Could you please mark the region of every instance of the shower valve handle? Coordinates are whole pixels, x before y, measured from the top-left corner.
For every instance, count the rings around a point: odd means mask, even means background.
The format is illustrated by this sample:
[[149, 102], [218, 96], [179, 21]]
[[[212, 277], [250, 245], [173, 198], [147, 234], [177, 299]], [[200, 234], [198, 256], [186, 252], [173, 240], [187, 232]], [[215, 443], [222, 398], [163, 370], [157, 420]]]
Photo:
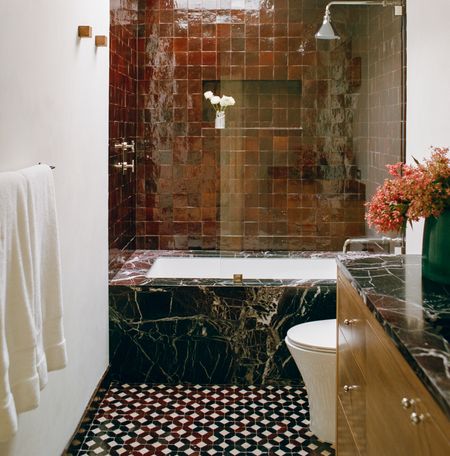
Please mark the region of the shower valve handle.
[[136, 142], [132, 141], [129, 143], [125, 141], [122, 142], [114, 145], [115, 150], [116, 149], [119, 149], [123, 151], [129, 150], [133, 152], [134, 154], [135, 150], [135, 143]]
[[123, 143], [123, 146], [125, 150], [129, 150], [133, 152], [135, 151], [135, 142], [133, 141], [132, 140], [130, 144], [129, 144], [126, 142]]
[[134, 159], [133, 159], [130, 164], [127, 162], [119, 162], [113, 165], [116, 168], [118, 168], [122, 170], [122, 174], [126, 174], [127, 169], [131, 169], [131, 172], [134, 173], [135, 171], [135, 163]]
[[123, 173], [124, 175], [127, 169], [131, 169], [131, 172], [134, 173], [135, 171], [135, 163], [134, 159], [133, 159], [130, 164], [126, 162], [123, 162], [122, 165]]

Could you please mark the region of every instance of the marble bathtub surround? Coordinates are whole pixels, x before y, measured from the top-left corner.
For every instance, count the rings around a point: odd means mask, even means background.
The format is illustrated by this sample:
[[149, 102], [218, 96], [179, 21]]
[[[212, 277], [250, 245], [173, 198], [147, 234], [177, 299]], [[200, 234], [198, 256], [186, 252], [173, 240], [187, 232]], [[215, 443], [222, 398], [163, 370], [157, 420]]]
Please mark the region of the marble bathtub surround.
[[[334, 252], [326, 252], [268, 251], [264, 252], [244, 251], [233, 252], [227, 251], [172, 250], [136, 250], [134, 251], [117, 251], [110, 264], [113, 268], [110, 275], [110, 286], [126, 286], [130, 285], [137, 286], [143, 285], [164, 286], [193, 286], [197, 285], [220, 286], [287, 286], [295, 287], [299, 285], [313, 284], [317, 281], [299, 278], [294, 280], [290, 279], [284, 280], [277, 279], [254, 280], [244, 279], [243, 284], [237, 285], [230, 279], [149, 279], [146, 275], [154, 262], [159, 257], [188, 257], [259, 258], [336, 258], [338, 254]], [[354, 257], [367, 256], [365, 252], [354, 252], [349, 255]]]
[[123, 267], [129, 258], [134, 254], [134, 250], [129, 250], [123, 249], [114, 248], [116, 249], [109, 249], [108, 270], [108, 280], [112, 280]]
[[283, 286], [216, 286], [212, 285], [154, 286], [150, 285], [110, 287], [111, 368], [113, 373], [125, 381], [182, 382], [257, 384], [276, 382], [299, 382], [299, 376], [283, 341], [288, 328], [304, 321], [331, 318], [335, 315], [336, 285], [332, 281], [293, 287]]
[[[300, 381], [298, 372], [283, 341], [289, 328], [302, 322], [336, 317], [336, 280], [249, 280], [237, 286], [231, 280], [173, 279], [147, 279], [145, 275], [153, 261], [159, 256], [190, 255], [212, 255], [217, 256], [217, 252], [135, 251], [110, 283], [111, 370], [113, 375], [122, 381], [165, 382], [171, 384], [179, 382], [256, 384], [277, 383], [294, 383]], [[258, 254], [242, 252], [238, 254], [223, 252], [222, 256], [307, 256], [312, 254], [262, 252]], [[330, 257], [330, 253], [316, 254]]]
[[432, 395], [450, 418], [450, 287], [437, 284], [422, 278], [421, 255], [404, 255], [402, 256], [374, 256], [356, 259], [340, 257], [339, 261], [341, 269], [403, 355], [406, 360]]

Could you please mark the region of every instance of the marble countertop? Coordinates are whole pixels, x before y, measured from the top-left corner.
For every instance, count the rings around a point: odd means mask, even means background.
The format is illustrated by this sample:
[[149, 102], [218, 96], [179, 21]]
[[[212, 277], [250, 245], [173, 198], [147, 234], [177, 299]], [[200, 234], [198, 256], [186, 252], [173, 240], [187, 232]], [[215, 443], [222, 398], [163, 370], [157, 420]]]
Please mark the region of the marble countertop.
[[349, 258], [345, 256], [339, 256], [338, 261], [341, 270], [361, 296], [368, 307], [372, 312], [426, 387], [445, 412], [450, 418], [450, 286], [440, 285], [421, 277], [421, 255], [403, 255], [401, 256], [373, 256], [361, 258]]

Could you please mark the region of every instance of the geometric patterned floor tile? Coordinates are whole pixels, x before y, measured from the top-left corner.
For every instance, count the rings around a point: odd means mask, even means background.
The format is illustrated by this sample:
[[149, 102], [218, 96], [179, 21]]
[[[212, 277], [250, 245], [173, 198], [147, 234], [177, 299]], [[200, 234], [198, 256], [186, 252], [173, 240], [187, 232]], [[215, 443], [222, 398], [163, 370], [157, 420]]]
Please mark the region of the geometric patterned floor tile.
[[85, 455], [118, 455], [148, 456], [152, 455], [195, 456], [283, 456], [287, 455], [306, 456], [328, 456], [336, 454], [331, 444], [320, 442], [309, 430], [309, 417], [307, 396], [304, 388], [288, 386], [266, 386], [180, 385], [175, 386], [138, 384], [122, 384], [112, 381], [90, 422], [84, 424], [66, 452], [66, 456]]

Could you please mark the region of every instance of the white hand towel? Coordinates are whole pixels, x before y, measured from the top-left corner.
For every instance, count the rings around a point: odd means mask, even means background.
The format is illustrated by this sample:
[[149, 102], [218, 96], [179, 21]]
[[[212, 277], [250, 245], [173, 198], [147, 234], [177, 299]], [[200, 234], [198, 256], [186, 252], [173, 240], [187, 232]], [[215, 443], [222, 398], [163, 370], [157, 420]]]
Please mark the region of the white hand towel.
[[39, 379], [36, 368], [36, 336], [34, 327], [33, 304], [33, 279], [27, 199], [27, 184], [25, 178], [18, 173], [0, 173], [0, 301], [0, 441], [8, 440], [17, 429], [17, 420], [16, 411], [21, 412], [37, 407], [39, 400]]
[[[5, 266], [6, 255], [5, 246], [6, 243], [0, 226], [0, 442], [8, 440], [17, 430], [17, 419], [16, 410], [13, 397], [10, 389], [9, 378], [9, 357], [6, 340], [6, 305], [5, 286], [1, 285], [6, 283], [6, 264]], [[0, 216], [5, 215], [2, 211], [1, 178], [0, 179]], [[2, 221], [1, 227], [4, 222]]]
[[27, 180], [30, 223], [31, 245], [35, 294], [35, 319], [38, 343], [38, 356], [37, 365], [42, 387], [47, 383], [47, 367], [49, 371], [65, 368], [67, 362], [66, 347], [63, 329], [62, 315], [63, 317], [60, 253], [53, 174], [50, 168], [46, 165], [38, 165], [19, 171]]

